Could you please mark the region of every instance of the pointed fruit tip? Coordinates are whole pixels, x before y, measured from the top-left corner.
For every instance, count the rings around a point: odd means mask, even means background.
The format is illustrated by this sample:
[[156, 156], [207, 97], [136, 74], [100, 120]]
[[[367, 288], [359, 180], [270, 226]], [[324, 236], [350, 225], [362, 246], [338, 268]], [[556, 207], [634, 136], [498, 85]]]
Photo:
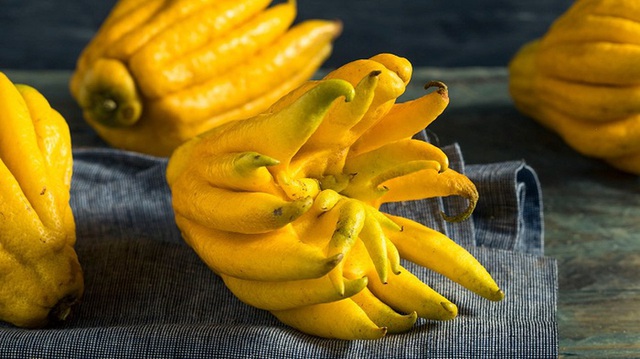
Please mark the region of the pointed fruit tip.
[[344, 27], [343, 21], [339, 19], [334, 19], [332, 22], [334, 26], [334, 30], [333, 35], [334, 39], [341, 35], [343, 31]]
[[417, 320], [418, 316], [417, 312], [415, 311], [412, 312], [405, 315], [405, 316], [409, 318], [414, 320], [414, 322]]
[[290, 223], [294, 221], [308, 211], [311, 207], [313, 203], [313, 199], [310, 197], [303, 197], [305, 198], [296, 199], [286, 204], [274, 209], [272, 212], [272, 215], [275, 221], [281, 225], [285, 225]]
[[501, 289], [496, 290], [498, 291], [493, 292], [491, 296], [488, 299], [492, 301], [500, 301], [504, 299], [505, 295], [504, 291]]
[[324, 108], [338, 98], [343, 97], [345, 102], [350, 102], [355, 96], [355, 89], [353, 85], [347, 81], [342, 79], [333, 78], [319, 81], [318, 85], [309, 90], [303, 97], [307, 94], [311, 95], [313, 100], [318, 108]]
[[327, 259], [327, 266], [329, 270], [332, 269], [338, 265], [344, 258], [344, 254], [342, 253], [338, 253], [328, 258]]
[[369, 333], [366, 337], [361, 339], [379, 339], [385, 337], [389, 332], [389, 328], [385, 327], [378, 327], [378, 328]]
[[253, 163], [254, 167], [265, 167], [279, 165], [280, 161], [272, 157], [267, 156], [256, 152], [247, 152], [243, 154], [250, 157], [250, 158]]
[[441, 302], [440, 304], [449, 315], [448, 318], [451, 319], [456, 317], [458, 313], [458, 309], [456, 305], [450, 302]]
[[355, 89], [353, 85], [347, 81], [340, 79], [331, 79], [326, 81], [334, 82], [334, 87], [336, 91], [336, 97], [343, 96], [345, 97], [345, 101], [348, 102], [354, 98], [355, 94]]

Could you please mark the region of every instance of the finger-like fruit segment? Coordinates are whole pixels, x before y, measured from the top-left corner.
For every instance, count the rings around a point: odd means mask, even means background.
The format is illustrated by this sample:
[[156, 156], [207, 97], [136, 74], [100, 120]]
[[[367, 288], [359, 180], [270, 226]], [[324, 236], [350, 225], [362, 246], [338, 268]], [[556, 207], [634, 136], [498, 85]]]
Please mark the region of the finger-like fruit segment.
[[[30, 86], [16, 83], [16, 87], [25, 101], [31, 117], [36, 135], [40, 151], [42, 154], [48, 171], [54, 172], [50, 179], [52, 181], [61, 182], [60, 185], [65, 187], [66, 191], [61, 189], [61, 193], [67, 195], [71, 185], [72, 167], [71, 137], [68, 130], [68, 126], [65, 119], [55, 109], [51, 108], [49, 103], [43, 95], [37, 90]], [[62, 204], [68, 202], [68, 198], [64, 197], [60, 199]]]
[[251, 151], [231, 153], [222, 156], [213, 157], [207, 161], [206, 165], [197, 169], [200, 175], [204, 177], [211, 186], [213, 186], [235, 191], [244, 191], [265, 192], [276, 194], [278, 190], [274, 188], [274, 179], [267, 167], [276, 165], [280, 162], [273, 158]]
[[[287, 201], [278, 196], [262, 192], [240, 192], [212, 186], [206, 184], [184, 180], [183, 195], [176, 196], [174, 200], [174, 207], [184, 216], [190, 220], [223, 231], [232, 231], [240, 233], [263, 233], [278, 229], [295, 220], [310, 208], [312, 202], [312, 198], [304, 198], [299, 200]], [[229, 203], [234, 203], [235, 206], [224, 211], [219, 210]]]
[[484, 267], [468, 252], [443, 234], [406, 218], [389, 215], [392, 220], [404, 229], [400, 232], [391, 234], [390, 239], [398, 249], [402, 257], [417, 264], [435, 271], [449, 278], [475, 293], [489, 300], [498, 301], [503, 299], [504, 294]]
[[540, 123], [555, 131], [571, 146], [577, 151], [588, 156], [603, 158], [617, 157], [639, 153], [640, 149], [640, 112], [635, 114], [612, 121], [602, 122], [583, 121], [549, 107], [538, 109]]
[[140, 26], [132, 29], [114, 42], [104, 53], [109, 57], [124, 60], [128, 59], [134, 53], [151, 40], [166, 29], [171, 27], [176, 21], [180, 21], [194, 15], [202, 14], [215, 1], [209, 0], [175, 0], [177, 1], [165, 2], [166, 6], [164, 6], [152, 17]]
[[552, 28], [554, 36], [545, 41], [549, 44], [557, 44], [573, 42], [592, 42], [609, 41], [619, 43], [628, 43], [640, 45], [640, 41], [637, 35], [640, 31], [640, 24], [636, 21], [622, 17], [596, 14], [584, 14], [578, 18], [574, 17], [564, 17], [553, 23]]
[[311, 151], [338, 146], [350, 147], [353, 135], [351, 133], [352, 128], [358, 124], [366, 113], [371, 105], [375, 94], [375, 90], [378, 86], [381, 71], [376, 70], [370, 73], [358, 82], [355, 86], [355, 94], [352, 101], [336, 104], [331, 110], [332, 112], [325, 117], [330, 120], [323, 121], [301, 149], [301, 155], [306, 151]]
[[25, 244], [40, 238], [48, 242], [50, 238], [36, 211], [34, 211], [31, 204], [24, 194], [20, 183], [6, 165], [2, 157], [0, 160], [0, 185], [3, 190], [0, 193], [0, 210], [3, 215], [0, 224], [0, 231], [7, 234], [16, 224], [24, 229], [10, 236], [2, 236], [2, 249], [12, 251], [19, 250], [18, 256], [25, 251], [27, 256], [32, 253], [39, 254], [41, 247], [35, 246], [27, 246], [27, 248], [20, 250]]
[[287, 281], [270, 282], [238, 279], [238, 278], [222, 275], [225, 284], [233, 294], [245, 303], [261, 309], [270, 310], [285, 310], [303, 306], [331, 302], [350, 297], [366, 288], [368, 281], [367, 276], [355, 279], [344, 279], [344, 291], [339, 293], [327, 275], [319, 278]]
[[150, 0], [135, 4], [125, 5], [126, 1], [118, 1], [103, 24], [98, 30], [94, 37], [82, 51], [77, 63], [77, 71], [73, 73], [70, 82], [71, 93], [78, 93], [80, 89], [83, 75], [95, 60], [103, 56], [109, 47], [120, 38], [134, 29], [139, 27], [146, 22], [162, 7], [164, 0]]
[[[339, 25], [332, 22], [318, 21], [308, 21], [297, 25], [282, 36], [274, 46], [267, 48], [256, 57], [252, 57], [242, 64], [231, 69], [222, 76], [214, 77], [181, 91], [175, 92], [148, 103], [149, 116], [172, 122], [190, 122], [196, 119], [206, 119], [233, 109], [258, 97], [280, 83], [282, 78], [293, 76], [296, 72], [304, 67], [305, 62], [298, 60], [298, 56], [306, 59], [311, 57], [337, 34]], [[190, 117], [184, 117], [185, 112], [190, 114]]]
[[460, 196], [468, 200], [468, 205], [466, 210], [457, 214], [451, 214], [441, 213], [446, 220], [453, 222], [464, 220], [470, 216], [475, 208], [479, 196], [476, 188], [472, 181], [465, 176], [451, 169], [441, 172], [431, 169], [427, 169], [411, 173], [403, 177], [395, 178], [383, 183], [388, 189], [380, 199], [380, 203], [403, 201], [425, 198], [453, 196]]
[[266, 281], [277, 281], [318, 278], [325, 275], [343, 260], [343, 255], [339, 254], [328, 258], [321, 249], [302, 243], [294, 232], [286, 228], [258, 235], [236, 233], [207, 228], [177, 216], [176, 221], [182, 230], [184, 239], [200, 256], [207, 265], [215, 272], [243, 279]]
[[410, 139], [403, 139], [401, 140], [389, 142], [379, 147], [357, 155], [353, 155], [348, 158], [344, 169], [350, 173], [374, 173], [367, 177], [372, 177], [381, 173], [390, 168], [396, 167], [401, 164], [408, 161], [431, 161], [436, 162], [434, 167], [439, 172], [448, 169], [448, 159], [445, 153], [439, 148], [429, 143], [422, 141]]
[[[279, 320], [288, 325], [310, 334], [327, 338], [331, 338], [349, 340], [359, 339], [363, 340], [378, 339], [386, 335], [387, 328], [377, 326], [357, 304], [352, 299], [345, 299], [328, 303], [305, 306], [287, 310], [272, 312]], [[333, 313], [328, 317], [326, 313]]]
[[331, 240], [329, 241], [328, 252], [331, 255], [339, 254], [346, 255], [354, 244], [359, 235], [364, 225], [366, 216], [364, 208], [358, 201], [348, 200], [339, 208], [339, 215]]
[[[562, 79], [573, 81], [579, 81], [610, 85], [640, 85], [640, 72], [635, 65], [640, 59], [640, 45], [630, 44], [623, 44], [608, 42], [588, 42], [586, 43], [569, 43], [556, 47], [540, 46], [538, 60], [539, 66], [544, 67], [549, 75]], [[616, 59], [616, 66], [610, 66], [610, 59]]]
[[[366, 199], [374, 202], [386, 194], [390, 187], [389, 182], [395, 185], [394, 178], [398, 181], [406, 181], [416, 172], [427, 170], [432, 170], [438, 173], [449, 164], [443, 152], [430, 144], [416, 140], [408, 139], [389, 143], [376, 149], [348, 158], [343, 169], [351, 175], [352, 179], [343, 191], [348, 196]], [[425, 198], [424, 193], [415, 193], [415, 198]], [[412, 190], [408, 186], [400, 185], [396, 187]]]
[[412, 64], [410, 63], [408, 59], [389, 53], [380, 53], [373, 56], [368, 59], [377, 62], [383, 65], [388, 69], [396, 74], [403, 82], [406, 87], [410, 81], [412, 76], [413, 70]]
[[[327, 252], [329, 256], [341, 255], [345, 256], [349, 253], [356, 242], [365, 222], [366, 215], [362, 204], [356, 201], [350, 200], [346, 200], [336, 209], [338, 212], [338, 218], [330, 240], [327, 247]], [[344, 293], [345, 289], [343, 279], [342, 262], [336, 268], [329, 273], [329, 277], [339, 293]]]
[[412, 328], [418, 318], [416, 311], [408, 314], [400, 314], [396, 312], [390, 307], [381, 301], [366, 288], [364, 289], [351, 297], [351, 298], [367, 315], [377, 326], [387, 328], [387, 333], [392, 334], [407, 332]]
[[[357, 124], [351, 127], [350, 133], [351, 139], [349, 146], [354, 142], [366, 131], [372, 126], [376, 124], [393, 106], [397, 98], [405, 92], [405, 83], [399, 74], [388, 68], [384, 64], [371, 59], [363, 59], [354, 61], [346, 64], [328, 74], [324, 79], [333, 79], [337, 78], [346, 80], [355, 86], [365, 77], [373, 73], [378, 73], [374, 96], [368, 109]], [[393, 56], [400, 62], [402, 58]]]
[[246, 1], [221, 1], [171, 25], [167, 30], [149, 40], [143, 48], [133, 54], [129, 61], [132, 72], [138, 80], [138, 84], [142, 92], [149, 98], [157, 98], [183, 89], [202, 78], [210, 78], [225, 72], [232, 66], [241, 62], [244, 56], [255, 54], [259, 49], [269, 45], [271, 41], [286, 31], [295, 16], [295, 6], [288, 4], [282, 4], [268, 10], [264, 11], [270, 0], [248, 0]]
[[387, 283], [383, 283], [376, 281], [370, 281], [368, 287], [373, 293], [385, 303], [400, 313], [411, 313], [416, 312], [419, 317], [427, 319], [438, 320], [449, 320], [455, 318], [458, 313], [457, 306], [430, 287], [405, 268], [401, 268], [399, 274], [389, 275]]
[[352, 147], [352, 153], [356, 154], [369, 151], [375, 148], [394, 141], [399, 140], [408, 139], [425, 128], [439, 116], [445, 109], [449, 103], [448, 90], [447, 86], [443, 83], [438, 81], [429, 82], [425, 87], [428, 89], [432, 87], [438, 88], [429, 94], [407, 102], [395, 104], [381, 120], [365, 132]]
[[387, 238], [380, 224], [371, 216], [367, 216], [364, 225], [360, 234], [360, 238], [364, 244], [375, 268], [378, 278], [381, 282], [386, 283], [387, 281], [388, 267]]
[[[368, 110], [374, 97], [380, 71], [373, 71], [356, 85], [354, 98], [350, 101], [337, 103], [333, 105], [325, 119], [298, 152], [292, 160], [291, 171], [304, 173], [308, 176], [319, 177], [328, 174], [339, 174], [342, 170], [346, 158], [349, 153], [343, 149], [348, 148], [357, 136], [352, 135], [352, 128], [361, 120]], [[283, 99], [282, 104], [290, 103], [304, 92], [293, 93]], [[275, 105], [271, 110], [276, 110]], [[314, 83], [310, 88], [318, 84]]]
[[[539, 97], [547, 106], [567, 115], [574, 117], [578, 120], [600, 123], [604, 123], [628, 117], [640, 113], [640, 86], [611, 86], [564, 81], [549, 77], [539, 76], [532, 85]], [[574, 96], [579, 92], [581, 96]]]
[[[354, 95], [354, 89], [350, 84], [342, 80], [327, 81], [303, 94], [300, 99], [277, 112], [264, 114], [245, 120], [231, 122], [215, 127], [202, 136], [203, 138], [199, 153], [216, 153], [239, 152], [249, 148], [279, 161], [278, 165], [272, 167], [276, 169], [287, 167], [291, 159], [314, 131], [323, 119], [325, 114], [334, 102], [339, 99], [350, 101]], [[269, 134], [270, 138], [265, 138], [265, 134]]]

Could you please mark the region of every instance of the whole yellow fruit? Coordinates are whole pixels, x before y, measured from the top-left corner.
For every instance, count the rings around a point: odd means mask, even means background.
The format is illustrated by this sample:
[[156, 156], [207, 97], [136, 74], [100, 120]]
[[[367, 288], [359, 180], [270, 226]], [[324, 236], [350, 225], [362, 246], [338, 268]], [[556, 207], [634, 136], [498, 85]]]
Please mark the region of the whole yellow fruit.
[[82, 109], [86, 120], [106, 142], [115, 147], [160, 156], [167, 156], [184, 141], [223, 122], [252, 116], [263, 111], [281, 97], [311, 77], [332, 51], [332, 41], [341, 33], [341, 24], [335, 21], [309, 20], [292, 25], [297, 11], [295, 0], [269, 6], [272, 0], [120, 0], [82, 53], [70, 82], [71, 93]]
[[321, 80], [308, 82], [288, 94], [262, 114], [217, 126], [180, 146], [169, 159], [167, 180], [171, 189], [176, 220], [185, 240], [238, 298], [246, 303], [271, 312], [281, 321], [309, 334], [340, 339], [372, 339], [409, 330], [419, 317], [436, 320], [450, 320], [458, 314], [457, 306], [409, 272], [400, 262], [403, 258], [436, 271], [481, 296], [491, 300], [501, 300], [504, 295], [485, 268], [468, 252], [443, 234], [414, 221], [380, 212], [380, 204], [443, 196], [462, 196], [469, 201], [468, 209], [459, 215], [444, 217], [449, 220], [463, 220], [471, 214], [478, 199], [476, 187], [466, 176], [450, 168], [446, 154], [433, 144], [411, 138], [438, 116], [449, 103], [447, 86], [440, 82], [430, 82], [426, 87], [435, 90], [413, 101], [395, 103], [410, 79], [413, 67], [406, 59], [390, 54], [380, 54], [368, 59], [356, 60], [333, 71]]
[[0, 73], [0, 173], [0, 319], [20, 327], [41, 327], [52, 321], [64, 320], [82, 296], [84, 287], [83, 274], [74, 247], [76, 237], [74, 217], [69, 202], [72, 171], [72, 156], [69, 130], [66, 122], [58, 112], [50, 107], [47, 101], [37, 90], [25, 85], [14, 85], [4, 74]]
[[560, 135], [568, 145], [584, 155], [602, 159], [614, 167], [633, 174], [640, 174], [640, 68], [636, 65], [640, 59], [640, 6], [636, 0], [586, 0], [577, 2], [556, 20], [544, 36], [524, 45], [509, 63], [510, 83], [510, 92], [518, 109]]

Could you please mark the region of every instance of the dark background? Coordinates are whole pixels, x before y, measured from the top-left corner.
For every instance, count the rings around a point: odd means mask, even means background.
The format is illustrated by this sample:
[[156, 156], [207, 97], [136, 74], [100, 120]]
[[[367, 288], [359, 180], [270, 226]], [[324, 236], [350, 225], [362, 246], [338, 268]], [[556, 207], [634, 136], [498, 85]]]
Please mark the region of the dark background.
[[[566, 10], [573, 0], [340, 0], [298, 0], [298, 20], [313, 18], [340, 19], [344, 24], [344, 32], [335, 44], [335, 51], [324, 67], [335, 67], [358, 58], [368, 57], [381, 52], [390, 52], [406, 57], [416, 66], [453, 67], [486, 66], [504, 66], [523, 43], [543, 34], [554, 19]], [[73, 69], [78, 55], [99, 27], [116, 0], [0, 0], [0, 69]]]

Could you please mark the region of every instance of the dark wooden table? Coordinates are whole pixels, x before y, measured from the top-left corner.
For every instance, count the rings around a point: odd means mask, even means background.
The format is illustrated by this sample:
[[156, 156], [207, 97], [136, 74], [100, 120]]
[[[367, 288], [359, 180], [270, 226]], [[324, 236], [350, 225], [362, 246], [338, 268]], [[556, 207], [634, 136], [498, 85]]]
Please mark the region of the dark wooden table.
[[[453, 69], [416, 69], [411, 85], [404, 98], [415, 98], [423, 92], [422, 85], [430, 80], [441, 80], [448, 84], [452, 103], [442, 116], [428, 129], [442, 145], [459, 142], [467, 163], [478, 164], [522, 159], [535, 169], [541, 182], [543, 193], [546, 255], [557, 259], [559, 270], [558, 320], [560, 352], [561, 357], [640, 358], [640, 186], [640, 177], [616, 171], [600, 161], [583, 157], [569, 148], [556, 136], [516, 111], [508, 94], [506, 69], [502, 68], [467, 68]], [[83, 121], [80, 111], [69, 95], [67, 84], [70, 75], [69, 71], [45, 71], [41, 72], [5, 71], [13, 81], [27, 83], [39, 89], [69, 122], [75, 147], [102, 146], [102, 142]]]
[[467, 163], [483, 163], [519, 159], [523, 159], [537, 171], [541, 184], [543, 194], [546, 255], [557, 259], [559, 273], [558, 320], [560, 353], [563, 358], [575, 356], [599, 358], [640, 358], [640, 176], [629, 175], [615, 170], [598, 160], [586, 158], [573, 151], [556, 136], [516, 111], [508, 94], [508, 75], [505, 69], [468, 69], [440, 71], [420, 70], [415, 79], [419, 81], [435, 78], [444, 80], [451, 89], [451, 106], [430, 128], [438, 137], [441, 143], [459, 142]]

